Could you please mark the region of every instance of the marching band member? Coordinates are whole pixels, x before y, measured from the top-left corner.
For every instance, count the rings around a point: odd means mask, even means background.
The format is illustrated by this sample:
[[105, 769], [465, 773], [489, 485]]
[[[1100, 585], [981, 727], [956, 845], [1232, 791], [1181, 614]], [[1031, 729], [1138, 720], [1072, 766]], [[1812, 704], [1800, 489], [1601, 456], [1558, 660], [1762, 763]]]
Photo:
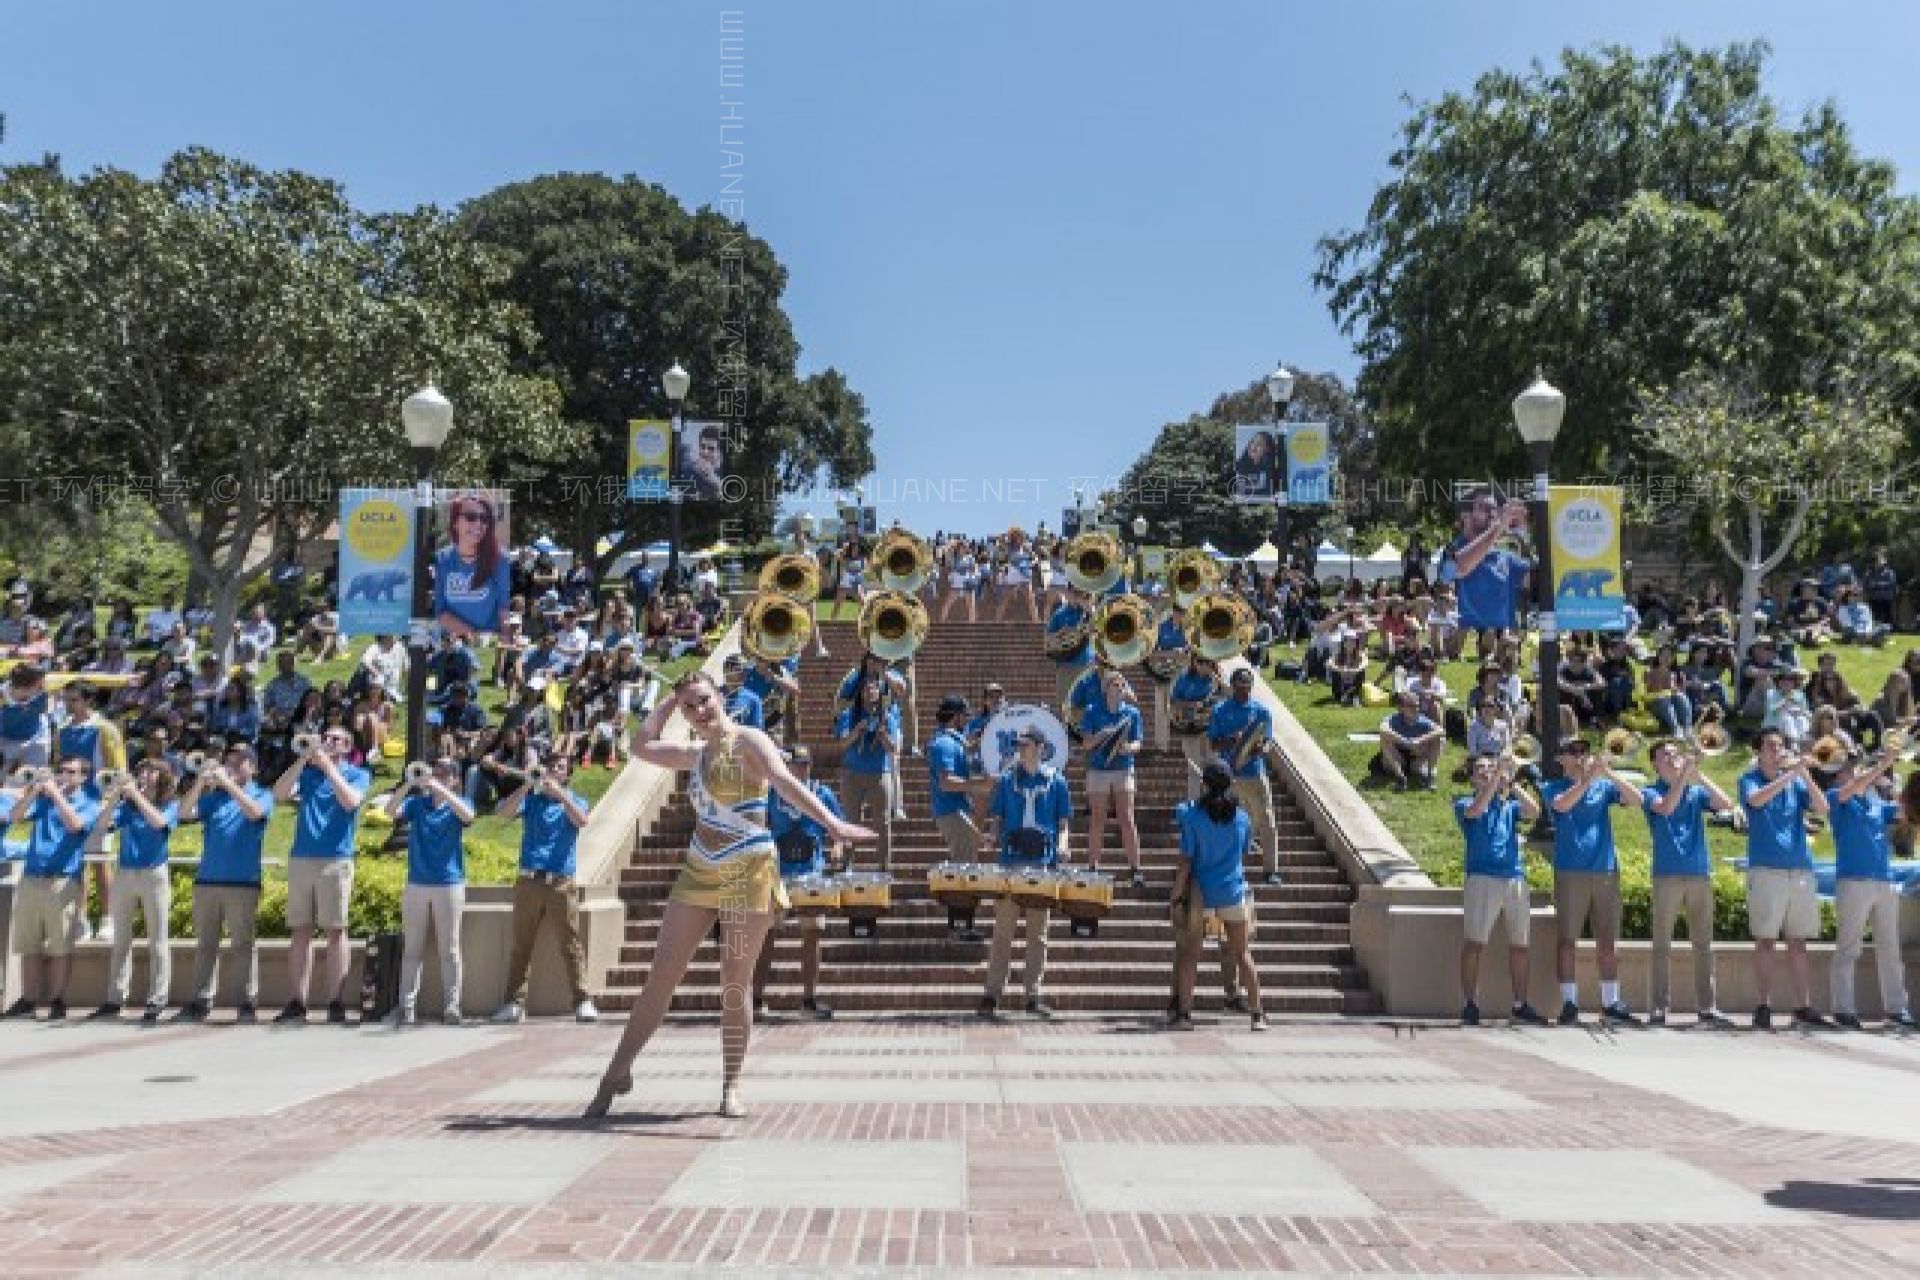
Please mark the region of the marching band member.
[[1234, 670], [1229, 680], [1230, 696], [1214, 708], [1207, 729], [1208, 746], [1233, 768], [1236, 794], [1249, 813], [1263, 851], [1266, 884], [1281, 885], [1276, 823], [1264, 751], [1255, 751], [1236, 768], [1234, 757], [1242, 743], [1263, 734], [1271, 741], [1272, 722], [1270, 711], [1252, 698], [1254, 671], [1243, 665]]
[[763, 702], [759, 694], [745, 687], [747, 660], [743, 653], [729, 653], [723, 661], [724, 700], [727, 714], [734, 723], [764, 731], [766, 727]]
[[1727, 1021], [1717, 1007], [1713, 949], [1714, 903], [1704, 813], [1731, 811], [1734, 801], [1701, 771], [1699, 757], [1684, 753], [1677, 742], [1668, 740], [1657, 743], [1650, 754], [1657, 778], [1641, 792], [1652, 841], [1652, 948], [1650, 960], [1649, 1022], [1663, 1026], [1668, 1019], [1672, 935], [1676, 918], [1685, 915], [1691, 945], [1697, 1016], [1701, 1024], [1723, 1024]]
[[943, 699], [936, 713], [939, 728], [927, 751], [931, 807], [934, 822], [946, 842], [949, 857], [956, 862], [972, 862], [978, 851], [980, 835], [971, 815], [973, 794], [977, 790], [967, 743], [957, 726], [964, 721], [969, 707], [964, 697], [951, 693]]
[[346, 930], [355, 866], [355, 845], [361, 806], [372, 777], [368, 771], [347, 761], [355, 743], [349, 730], [336, 726], [324, 732], [317, 748], [293, 761], [274, 785], [275, 799], [282, 803], [299, 800], [295, 831], [288, 862], [287, 923], [291, 934], [287, 965], [290, 998], [275, 1022], [305, 1023], [315, 926], [326, 932], [326, 971], [323, 988], [328, 1000], [328, 1022], [341, 1025], [348, 1021], [343, 996], [351, 956]]
[[207, 1019], [216, 995], [219, 950], [223, 928], [231, 940], [230, 953], [243, 968], [242, 991], [236, 1019], [243, 1024], [255, 1021], [258, 986], [256, 931], [262, 876], [262, 849], [267, 825], [275, 804], [274, 793], [256, 781], [257, 760], [251, 747], [236, 743], [227, 748], [218, 766], [210, 762], [196, 773], [179, 806], [181, 823], [199, 822], [203, 828], [203, 849], [195, 879], [192, 916], [196, 943], [193, 995], [176, 1020], [198, 1022]]
[[1200, 796], [1203, 769], [1215, 754], [1209, 744], [1206, 729], [1212, 707], [1222, 697], [1223, 687], [1217, 663], [1193, 651], [1189, 655], [1185, 669], [1175, 679], [1169, 691], [1170, 711], [1172, 703], [1187, 704], [1197, 716], [1198, 731], [1180, 733], [1180, 746], [1188, 764], [1187, 798], [1192, 801]]
[[893, 761], [899, 745], [900, 711], [886, 696], [886, 686], [878, 680], [867, 680], [858, 685], [858, 704], [841, 712], [835, 735], [846, 745], [842, 759], [842, 792], [846, 813], [852, 822], [875, 821], [878, 832], [879, 869], [890, 870], [892, 851], [892, 828], [897, 799]]
[[949, 540], [945, 548], [947, 592], [942, 600], [938, 623], [946, 623], [956, 600], [964, 597], [967, 608], [967, 622], [977, 622], [977, 608], [975, 592], [980, 566], [969, 541], [957, 536]]
[[90, 852], [103, 852], [107, 831], [119, 831], [118, 865], [109, 906], [113, 937], [106, 1002], [91, 1016], [97, 1019], [117, 1018], [124, 1005], [130, 985], [133, 912], [140, 908], [148, 938], [149, 982], [143, 1021], [157, 1023], [167, 1003], [171, 975], [168, 920], [171, 900], [167, 847], [178, 821], [175, 773], [162, 759], [145, 759], [134, 770], [132, 785], [104, 796], [89, 844]]
[[1252, 895], [1244, 875], [1244, 861], [1252, 840], [1252, 825], [1236, 798], [1234, 778], [1223, 761], [1213, 760], [1205, 768], [1202, 800], [1184, 803], [1176, 809], [1180, 856], [1172, 894], [1177, 927], [1175, 1008], [1170, 1020], [1174, 1026], [1191, 1028], [1195, 973], [1208, 913], [1224, 924], [1222, 965], [1232, 961], [1246, 990], [1252, 1030], [1267, 1029], [1258, 973], [1250, 955], [1249, 938], [1255, 926]]
[[1812, 861], [1805, 830], [1805, 815], [1828, 816], [1827, 796], [1810, 781], [1807, 758], [1790, 756], [1780, 730], [1764, 728], [1755, 740], [1756, 764], [1738, 780], [1739, 795], [1748, 819], [1748, 879], [1750, 932], [1755, 943], [1754, 972], [1757, 1000], [1752, 1019], [1755, 1029], [1770, 1029], [1774, 948], [1782, 939], [1786, 944], [1789, 981], [1799, 1001], [1793, 1016], [1796, 1023], [1818, 1027], [1831, 1024], [1811, 1007], [1807, 940], [1818, 935], [1821, 925]]
[[983, 688], [981, 710], [965, 723], [964, 739], [969, 776], [979, 780], [981, 786], [973, 792], [973, 811], [976, 816], [976, 829], [985, 823], [991, 799], [992, 787], [995, 780], [987, 775], [983, 758], [982, 747], [987, 727], [1004, 706], [1005, 697], [1003, 688], [998, 682], [990, 682]]
[[1881, 1003], [1890, 1025], [1912, 1030], [1917, 1025], [1909, 1006], [1900, 947], [1898, 889], [1892, 881], [1888, 832], [1899, 805], [1881, 790], [1899, 756], [1896, 751], [1883, 750], [1876, 761], [1862, 769], [1850, 755], [1842, 764], [1834, 788], [1827, 792], [1836, 854], [1836, 945], [1831, 964], [1832, 1009], [1836, 1023], [1856, 1030], [1861, 1028], [1854, 996], [1855, 970], [1864, 946], [1864, 935], [1871, 921]]
[[[768, 829], [774, 840], [782, 881], [827, 874], [842, 860], [842, 845], [829, 837], [825, 825], [789, 804], [778, 790], [772, 790], [767, 799]], [[821, 938], [826, 921], [822, 913], [806, 913], [797, 915], [801, 936], [802, 1010], [815, 1019], [831, 1019], [833, 1008], [817, 999]], [[794, 777], [836, 818], [843, 816], [840, 805], [831, 788], [811, 777], [811, 752], [804, 746], [797, 746], [788, 754], [788, 766]], [[771, 934], [761, 950], [754, 972], [753, 1001], [756, 1018], [765, 1010], [765, 992], [772, 975], [774, 950]]]
[[1084, 738], [1084, 722], [1088, 714], [1104, 700], [1104, 678], [1106, 673], [1115, 669], [1096, 653], [1095, 660], [1078, 675], [1069, 689], [1066, 703], [1062, 710], [1062, 716], [1071, 739], [1077, 743]]
[[1619, 994], [1617, 949], [1622, 913], [1618, 866], [1609, 810], [1614, 804], [1643, 808], [1643, 796], [1632, 784], [1621, 779], [1601, 757], [1590, 752], [1584, 739], [1570, 738], [1561, 748], [1562, 776], [1545, 780], [1540, 790], [1554, 811], [1554, 891], [1557, 937], [1557, 971], [1562, 1001], [1558, 1022], [1564, 1027], [1580, 1024], [1576, 971], [1576, 946], [1583, 928], [1591, 918], [1601, 985], [1602, 1013], [1607, 1020], [1624, 1025], [1641, 1025]]
[[51, 747], [50, 695], [46, 687], [44, 670], [31, 663], [20, 663], [8, 672], [4, 693], [0, 695], [0, 776], [9, 776], [19, 767], [44, 767], [49, 763]]
[[385, 811], [390, 820], [407, 823], [408, 847], [407, 875], [401, 906], [404, 939], [398, 1004], [391, 1018], [396, 1027], [413, 1024], [430, 927], [439, 949], [444, 1024], [457, 1026], [462, 1023], [461, 999], [463, 975], [460, 935], [465, 896], [464, 833], [476, 816], [462, 793], [460, 765], [449, 756], [432, 761], [430, 776], [419, 786], [407, 778], [386, 798]]
[[[67, 686], [63, 692], [65, 719], [53, 736], [53, 753], [55, 761], [78, 757], [87, 760], [90, 778], [107, 769], [126, 770], [127, 758], [124, 737], [119, 726], [97, 712], [95, 690], [89, 682], [79, 681]], [[109, 863], [104, 860], [93, 862], [93, 878], [104, 913], [110, 910], [112, 876]], [[99, 929], [92, 933], [96, 941], [111, 942], [113, 937], [112, 918], [108, 913]], [[81, 914], [84, 922], [87, 912], [87, 897], [82, 893]]]
[[[1189, 648], [1182, 624], [1183, 608], [1176, 602], [1172, 602], [1159, 624], [1156, 633], [1155, 652], [1170, 654], [1185, 652]], [[1154, 746], [1157, 751], [1167, 751], [1171, 740], [1170, 723], [1171, 680], [1154, 679]], [[1198, 787], [1197, 777], [1192, 785]]]
[[1517, 823], [1522, 816], [1530, 821], [1539, 815], [1539, 805], [1529, 793], [1515, 786], [1511, 760], [1482, 755], [1474, 760], [1470, 772], [1471, 794], [1455, 798], [1453, 809], [1465, 841], [1464, 934], [1460, 958], [1460, 977], [1464, 1001], [1461, 1021], [1464, 1026], [1479, 1026], [1478, 986], [1481, 957], [1497, 923], [1505, 922], [1511, 994], [1511, 1022], [1542, 1027], [1547, 1022], [1527, 1000], [1529, 981], [1530, 901]]
[[744, 675], [743, 688], [761, 699], [767, 729], [778, 728], [781, 741], [790, 746], [799, 743], [801, 686], [798, 679], [799, 657], [796, 653], [777, 663], [755, 659]]
[[[862, 686], [867, 683], [879, 683], [884, 691], [884, 700], [895, 709], [896, 716], [905, 716], [899, 709], [906, 705], [911, 691], [907, 678], [884, 658], [870, 652], [862, 655], [860, 663], [843, 678], [836, 697], [836, 705], [842, 713], [858, 704]], [[904, 791], [900, 780], [898, 760], [899, 730], [896, 727], [894, 753], [890, 756], [888, 768], [892, 786], [890, 820], [904, 821], [907, 817], [904, 807]]]
[[[632, 1062], [658, 1027], [694, 953], [717, 920], [722, 931], [721, 964], [723, 985], [744, 995], [750, 991], [761, 948], [786, 897], [779, 874], [775, 842], [765, 824], [768, 790], [775, 790], [800, 813], [820, 824], [832, 840], [845, 843], [875, 839], [875, 832], [837, 817], [787, 767], [773, 743], [763, 733], [732, 724], [709, 676], [695, 670], [679, 679], [672, 694], [643, 723], [636, 742], [635, 757], [662, 768], [687, 771], [696, 825], [687, 858], [670, 893], [647, 980], [585, 1116], [605, 1116], [614, 1098], [632, 1090]], [[751, 999], [723, 1001], [723, 1076], [720, 1115], [732, 1118], [746, 1114], [736, 1088], [751, 1036]], [[686, 716], [696, 741], [670, 745], [660, 739], [669, 719], [676, 713]]]
[[[1067, 860], [1072, 802], [1065, 777], [1041, 761], [1046, 736], [1031, 723], [1019, 736], [1016, 762], [1002, 774], [994, 794], [993, 811], [997, 827], [1000, 865], [1010, 868], [1052, 867]], [[1053, 1012], [1042, 996], [1047, 950], [1048, 907], [1023, 907], [1005, 893], [997, 898], [985, 993], [977, 1011], [980, 1018], [995, 1018], [1010, 966], [1014, 932], [1023, 916], [1026, 930], [1024, 976], [1028, 1014], [1048, 1018]]]
[[1089, 747], [1086, 781], [1091, 814], [1088, 842], [1089, 868], [1097, 871], [1104, 845], [1104, 834], [1110, 802], [1117, 818], [1124, 853], [1131, 871], [1132, 888], [1144, 889], [1146, 882], [1141, 865], [1141, 851], [1134, 809], [1135, 792], [1134, 759], [1142, 743], [1141, 717], [1127, 679], [1119, 670], [1108, 668], [1101, 676], [1102, 699], [1082, 718], [1082, 730]]
[[[1050, 656], [1055, 664], [1057, 702], [1062, 718], [1066, 720], [1070, 692], [1074, 684], [1092, 663], [1091, 626], [1090, 606], [1084, 594], [1070, 585], [1062, 602], [1048, 617], [1045, 629]], [[1082, 638], [1074, 648], [1053, 652], [1053, 647], [1067, 632], [1079, 629]]]
[[13, 913], [13, 951], [21, 958], [22, 996], [6, 1009], [5, 1016], [32, 1018], [41, 995], [49, 1001], [49, 1019], [57, 1021], [66, 1018], [65, 996], [71, 967], [71, 953], [84, 901], [83, 858], [88, 832], [98, 813], [98, 802], [89, 785], [92, 769], [87, 757], [73, 754], [20, 793], [9, 814], [8, 825], [32, 822]]
[[[529, 773], [495, 811], [503, 820], [522, 819], [522, 839], [511, 913], [512, 939], [505, 1003], [491, 1016], [494, 1023], [517, 1023], [523, 1018], [531, 963], [543, 927], [552, 924], [566, 968], [575, 1019], [581, 1023], [597, 1021], [598, 1013], [585, 984], [585, 963], [575, 891], [578, 834], [590, 818], [587, 798], [569, 788], [573, 768], [571, 758], [557, 753], [545, 762], [543, 777]], [[644, 724], [651, 725], [661, 716], [657, 707]], [[634, 759], [643, 758], [636, 747]]]

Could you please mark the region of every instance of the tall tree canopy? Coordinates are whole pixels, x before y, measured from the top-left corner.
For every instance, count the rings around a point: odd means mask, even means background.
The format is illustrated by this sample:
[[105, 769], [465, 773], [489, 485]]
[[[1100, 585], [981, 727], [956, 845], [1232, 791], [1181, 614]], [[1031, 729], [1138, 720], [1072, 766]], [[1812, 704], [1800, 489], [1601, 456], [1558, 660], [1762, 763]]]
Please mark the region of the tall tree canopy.
[[309, 530], [333, 510], [336, 485], [408, 481], [399, 403], [436, 375], [458, 411], [442, 471], [483, 476], [504, 440], [525, 454], [550, 453], [567, 443], [546, 382], [508, 370], [507, 353], [532, 338], [522, 313], [492, 295], [500, 270], [439, 212], [363, 215], [332, 182], [296, 172], [268, 172], [200, 149], [168, 159], [153, 181], [108, 167], [71, 179], [47, 164], [0, 169], [0, 457], [16, 476], [40, 478], [28, 500], [50, 512], [79, 495], [85, 506], [147, 507], [211, 592], [216, 636], [226, 635], [241, 589], [269, 565], [273, 524], [306, 516]]
[[1564, 53], [1558, 68], [1488, 72], [1470, 90], [1416, 107], [1361, 227], [1324, 239], [1315, 280], [1365, 363], [1355, 389], [1378, 425], [1382, 458], [1400, 473], [1520, 476], [1524, 455], [1505, 406], [1538, 363], [1570, 397], [1555, 470], [1568, 475], [1610, 475], [1637, 460], [1633, 407], [1637, 388], [1668, 384], [1696, 366], [1742, 369], [1765, 395], [1803, 390], [1807, 369], [1847, 366], [1908, 383], [1920, 372], [1920, 204], [1896, 193], [1891, 166], [1859, 156], [1835, 107], [1824, 104], [1790, 125], [1763, 91], [1764, 44], [1699, 51], [1675, 44], [1646, 59], [1620, 47]]
[[[564, 417], [580, 441], [557, 468], [522, 467], [527, 480], [521, 510], [599, 565], [616, 553], [595, 551], [601, 535], [619, 533], [627, 545], [664, 536], [668, 524], [665, 504], [628, 503], [623, 491], [629, 419], [668, 416], [660, 376], [677, 358], [695, 379], [686, 409], [688, 419], [738, 423], [742, 442], [728, 449], [725, 470], [745, 482], [738, 497], [684, 505], [686, 537], [708, 539], [730, 520], [749, 538], [770, 530], [779, 496], [824, 474], [836, 486], [857, 481], [874, 466], [864, 401], [835, 369], [797, 378], [798, 344], [780, 302], [788, 275], [768, 245], [713, 209], [689, 212], [665, 190], [632, 177], [562, 173], [507, 185], [465, 205], [460, 218], [471, 234], [506, 253], [513, 267], [501, 293], [531, 313], [540, 338], [519, 360], [522, 371], [553, 380], [560, 390]], [[556, 483], [554, 472], [594, 483]]]

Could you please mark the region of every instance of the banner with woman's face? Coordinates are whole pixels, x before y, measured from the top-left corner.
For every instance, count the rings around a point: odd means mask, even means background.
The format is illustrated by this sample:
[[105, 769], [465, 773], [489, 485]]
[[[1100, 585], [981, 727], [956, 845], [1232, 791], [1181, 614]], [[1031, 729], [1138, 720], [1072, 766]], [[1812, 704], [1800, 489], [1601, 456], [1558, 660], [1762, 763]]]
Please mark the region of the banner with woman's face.
[[1278, 434], [1272, 426], [1243, 425], [1235, 427], [1235, 456], [1231, 478], [1231, 498], [1238, 503], [1274, 503], [1278, 495], [1285, 464]]
[[510, 547], [508, 491], [487, 489], [440, 490], [434, 559], [434, 622], [441, 628], [454, 634], [497, 633], [503, 628], [510, 601]]

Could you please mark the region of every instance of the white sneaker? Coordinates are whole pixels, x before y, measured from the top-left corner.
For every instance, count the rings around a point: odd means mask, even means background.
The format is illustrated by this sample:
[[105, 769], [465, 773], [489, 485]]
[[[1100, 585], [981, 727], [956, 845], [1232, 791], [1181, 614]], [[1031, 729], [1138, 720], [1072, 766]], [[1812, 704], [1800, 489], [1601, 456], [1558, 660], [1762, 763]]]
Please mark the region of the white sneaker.
[[525, 1012], [519, 1003], [509, 1003], [500, 1007], [492, 1016], [492, 1022], [500, 1024], [512, 1024], [522, 1022]]
[[415, 1012], [412, 1008], [402, 1006], [396, 1008], [390, 1015], [388, 1019], [389, 1024], [396, 1027], [414, 1025], [417, 1020]]
[[461, 1010], [456, 1006], [448, 1006], [443, 1012], [443, 1024], [451, 1026], [460, 1026], [464, 1024], [464, 1020]]
[[100, 943], [112, 945], [115, 935], [112, 920], [108, 919], [102, 921], [98, 928], [91, 933], [93, 940]]
[[597, 1021], [599, 1014], [596, 1006], [589, 998], [576, 1005], [574, 1013], [577, 1022], [584, 1023], [591, 1023]]

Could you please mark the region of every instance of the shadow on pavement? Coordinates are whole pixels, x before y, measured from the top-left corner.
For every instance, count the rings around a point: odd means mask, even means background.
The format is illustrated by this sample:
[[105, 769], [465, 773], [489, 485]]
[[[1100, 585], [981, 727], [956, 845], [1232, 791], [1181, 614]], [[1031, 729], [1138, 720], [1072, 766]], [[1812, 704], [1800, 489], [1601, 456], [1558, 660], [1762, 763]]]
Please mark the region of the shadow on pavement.
[[1764, 1197], [1768, 1203], [1779, 1207], [1871, 1219], [1898, 1221], [1920, 1221], [1920, 1179], [1867, 1179], [1856, 1183], [1834, 1183], [1792, 1180]]

